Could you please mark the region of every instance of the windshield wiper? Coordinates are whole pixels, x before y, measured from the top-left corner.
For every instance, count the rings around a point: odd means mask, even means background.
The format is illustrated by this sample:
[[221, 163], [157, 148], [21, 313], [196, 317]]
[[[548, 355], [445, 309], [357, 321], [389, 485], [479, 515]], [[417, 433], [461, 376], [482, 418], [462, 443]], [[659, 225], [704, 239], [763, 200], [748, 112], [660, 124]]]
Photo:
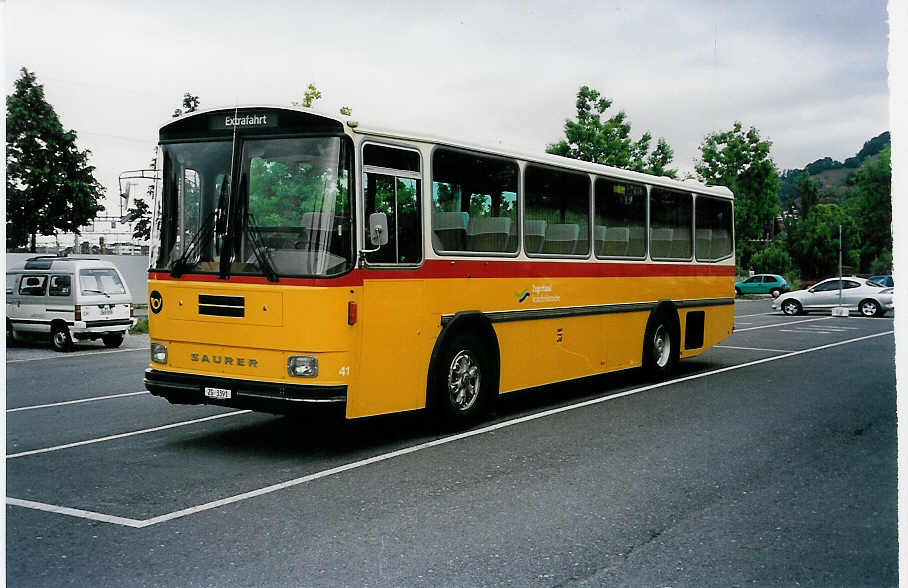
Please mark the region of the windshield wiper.
[[180, 277], [188, 269], [190, 256], [193, 255], [201, 242], [202, 236], [211, 233], [212, 228], [218, 211], [214, 209], [208, 216], [203, 224], [195, 234], [183, 253], [174, 263], [171, 269], [171, 276], [176, 277]]
[[107, 292], [99, 290], [93, 289], [83, 289], [82, 292], [85, 293], [95, 293], [102, 294], [109, 298], [110, 296]]
[[254, 219], [252, 213], [247, 213], [245, 232], [249, 237], [253, 252], [263, 272], [269, 281], [278, 282], [278, 278], [269, 258], [268, 250], [262, 241], [260, 231]]

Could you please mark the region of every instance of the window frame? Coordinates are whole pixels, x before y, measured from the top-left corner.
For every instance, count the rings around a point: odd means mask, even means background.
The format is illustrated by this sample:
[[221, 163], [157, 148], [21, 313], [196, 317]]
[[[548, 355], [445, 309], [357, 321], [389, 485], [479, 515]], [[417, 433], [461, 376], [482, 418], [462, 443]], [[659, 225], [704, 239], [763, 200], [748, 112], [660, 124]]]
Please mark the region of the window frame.
[[[43, 273], [41, 274], [22, 274], [18, 283], [17, 292], [18, 296], [33, 297], [47, 297], [49, 280], [50, 273]], [[38, 294], [27, 293], [22, 291], [23, 286], [27, 278], [34, 277], [43, 278], [42, 288], [42, 292]]]
[[[522, 225], [523, 209], [522, 197], [523, 193], [523, 182], [522, 163], [530, 163], [515, 158], [474, 149], [469, 149], [441, 143], [433, 144], [427, 159], [427, 174], [428, 180], [426, 189], [429, 195], [425, 202], [429, 212], [427, 221], [428, 225], [428, 232], [426, 237], [431, 245], [433, 252], [439, 256], [475, 257], [516, 258], [522, 253], [523, 229]], [[513, 165], [516, 169], [516, 188], [515, 195], [517, 234], [516, 232], [517, 246], [515, 251], [509, 252], [457, 250], [437, 250], [431, 238], [434, 209], [434, 157], [439, 150], [448, 151], [470, 156], [496, 160]]]
[[[692, 193], [694, 197], [693, 204], [693, 226], [692, 233], [693, 241], [692, 246], [693, 258], [696, 262], [707, 263], [714, 263], [726, 260], [735, 256], [735, 208], [733, 199], [717, 197], [698, 193]], [[698, 255], [696, 244], [697, 217], [698, 202], [702, 199], [720, 202], [727, 202], [730, 206], [731, 215], [730, 224], [730, 236], [731, 250], [729, 254], [715, 258], [702, 258]]]
[[[594, 202], [593, 198], [594, 182], [589, 173], [572, 169], [538, 163], [531, 161], [526, 161], [520, 172], [520, 184], [523, 188], [518, 194], [518, 199], [523, 201], [523, 206], [519, 209], [518, 246], [518, 253], [522, 251], [527, 257], [546, 259], [590, 259], [594, 252], [594, 246], [592, 233], [594, 209]], [[531, 166], [539, 170], [548, 170], [563, 174], [581, 176], [586, 178], [587, 186], [587, 240], [588, 252], [580, 254], [568, 254], [535, 252], [531, 253], [525, 251], [525, 245], [524, 238], [527, 206], [526, 199], [526, 192], [527, 188], [526, 173]]]
[[[641, 261], [646, 260], [649, 252], [650, 195], [651, 184], [620, 179], [604, 175], [594, 174], [594, 178], [592, 182], [592, 203], [591, 226], [591, 246], [595, 259], [606, 260], [618, 260]], [[596, 193], [595, 185], [599, 179], [610, 182], [640, 186], [644, 187], [644, 207], [643, 230], [644, 247], [642, 256], [600, 256], [595, 253], [595, 219], [597, 210], [596, 205]]]
[[[688, 192], [678, 189], [651, 185], [648, 192], [647, 235], [647, 251], [650, 260], [664, 262], [674, 262], [689, 263], [694, 261], [695, 257], [695, 208], [696, 194], [693, 192]], [[690, 255], [686, 258], [678, 257], [654, 257], [651, 250], [652, 246], [651, 232], [653, 229], [652, 220], [653, 190], [658, 190], [682, 196], [687, 196], [690, 200], [690, 222], [688, 226], [689, 234]], [[672, 229], [680, 227], [673, 226]]]
[[[422, 267], [426, 259], [426, 221], [425, 217], [426, 201], [426, 181], [425, 176], [426, 166], [421, 150], [411, 145], [372, 139], [368, 139], [361, 142], [359, 146], [359, 164], [360, 170], [359, 183], [361, 187], [361, 191], [359, 204], [363, 219], [361, 227], [362, 231], [357, 231], [357, 239], [361, 239], [362, 246], [356, 251], [360, 252], [362, 266], [371, 269], [386, 269], [405, 268], [410, 269]], [[363, 177], [368, 173], [393, 177], [396, 190], [396, 178], [413, 179], [418, 182], [417, 201], [417, 211], [419, 215], [419, 221], [417, 225], [419, 233], [418, 246], [420, 253], [420, 261], [413, 263], [377, 263], [367, 261], [367, 254], [361, 253], [364, 249], [369, 249], [366, 237], [368, 226], [366, 203], [366, 185]], [[365, 165], [365, 148], [370, 145], [415, 152], [418, 158], [420, 171], [402, 170], [377, 166]], [[395, 226], [399, 233], [399, 225], [395, 218]], [[397, 207], [397, 200], [395, 195], [395, 211]]]

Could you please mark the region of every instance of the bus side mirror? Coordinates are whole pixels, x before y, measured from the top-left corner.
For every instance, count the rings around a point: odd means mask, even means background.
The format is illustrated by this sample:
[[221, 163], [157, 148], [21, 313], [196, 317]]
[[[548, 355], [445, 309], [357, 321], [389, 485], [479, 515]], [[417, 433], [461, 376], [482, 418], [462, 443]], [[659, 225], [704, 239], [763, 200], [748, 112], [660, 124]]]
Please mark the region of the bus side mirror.
[[389, 240], [388, 233], [388, 222], [386, 213], [372, 213], [369, 217], [369, 230], [370, 244], [374, 247], [379, 248], [387, 244]]

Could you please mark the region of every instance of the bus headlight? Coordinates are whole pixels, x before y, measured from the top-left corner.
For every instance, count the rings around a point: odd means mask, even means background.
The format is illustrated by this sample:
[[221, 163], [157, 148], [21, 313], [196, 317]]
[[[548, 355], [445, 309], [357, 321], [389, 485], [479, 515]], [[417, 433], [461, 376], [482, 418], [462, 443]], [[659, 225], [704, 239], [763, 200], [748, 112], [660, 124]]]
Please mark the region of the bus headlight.
[[318, 373], [318, 363], [317, 358], [310, 356], [290, 356], [288, 359], [288, 375], [296, 377], [316, 377]]
[[167, 349], [166, 345], [159, 343], [151, 343], [150, 349], [151, 351], [151, 361], [156, 363], [165, 364], [167, 363]]

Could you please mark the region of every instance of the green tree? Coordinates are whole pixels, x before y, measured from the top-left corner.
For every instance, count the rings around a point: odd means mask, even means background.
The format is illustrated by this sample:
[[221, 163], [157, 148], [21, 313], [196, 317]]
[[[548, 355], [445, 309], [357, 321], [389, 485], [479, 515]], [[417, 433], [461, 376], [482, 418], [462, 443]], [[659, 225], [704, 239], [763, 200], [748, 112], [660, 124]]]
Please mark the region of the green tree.
[[22, 67], [13, 94], [7, 96], [6, 142], [7, 190], [7, 248], [15, 248], [29, 243], [29, 251], [35, 251], [37, 234], [52, 235], [57, 231], [79, 233], [79, 229], [105, 208], [97, 201], [103, 196], [104, 189], [94, 177], [94, 168], [89, 162], [90, 150], [78, 150], [76, 143], [77, 135], [74, 130], [65, 131], [55, 110], [45, 99], [43, 86], [37, 83], [35, 74]]
[[838, 274], [839, 237], [839, 225], [842, 230], [842, 242], [843, 264], [856, 268], [860, 262], [860, 234], [857, 223], [853, 217], [843, 206], [836, 204], [818, 204], [812, 208], [807, 216], [792, 222], [788, 232], [788, 248], [791, 258], [800, 269], [802, 278], [818, 279]]
[[182, 102], [182, 108], [175, 109], [172, 116], [174, 118], [196, 111], [198, 109], [200, 102], [199, 97], [191, 94], [190, 92], [185, 92]]
[[876, 159], [869, 159], [858, 169], [853, 187], [853, 196], [848, 202], [849, 210], [857, 221], [862, 238], [861, 253], [861, 268], [869, 268], [876, 262], [877, 267], [886, 264], [875, 261], [880, 258], [892, 260], [892, 210], [891, 187], [891, 148], [887, 145]]
[[708, 135], [700, 145], [701, 158], [695, 162], [695, 170], [700, 181], [710, 185], [720, 185], [728, 187], [735, 195], [735, 231], [739, 265], [747, 267], [753, 254], [762, 248], [760, 243], [765, 243], [773, 237], [775, 220], [779, 213], [779, 174], [770, 155], [771, 141], [761, 138], [758, 130], [752, 127], [745, 132], [740, 122], [735, 122], [731, 130]]
[[308, 87], [303, 96], [302, 101], [298, 102], [294, 101], [290, 103], [294, 106], [300, 106], [308, 108], [311, 107], [314, 102], [322, 97], [322, 93], [316, 87], [313, 83], [309, 83]]
[[606, 110], [612, 106], [612, 100], [601, 96], [599, 92], [583, 85], [578, 92], [576, 101], [577, 121], [566, 120], [564, 127], [565, 139], [546, 147], [548, 153], [631, 170], [676, 178], [677, 170], [667, 168], [673, 157], [673, 151], [664, 139], [660, 138], [655, 149], [650, 153], [651, 133], [645, 132], [637, 142], [630, 138], [631, 126], [623, 110], [603, 122], [602, 118]]

